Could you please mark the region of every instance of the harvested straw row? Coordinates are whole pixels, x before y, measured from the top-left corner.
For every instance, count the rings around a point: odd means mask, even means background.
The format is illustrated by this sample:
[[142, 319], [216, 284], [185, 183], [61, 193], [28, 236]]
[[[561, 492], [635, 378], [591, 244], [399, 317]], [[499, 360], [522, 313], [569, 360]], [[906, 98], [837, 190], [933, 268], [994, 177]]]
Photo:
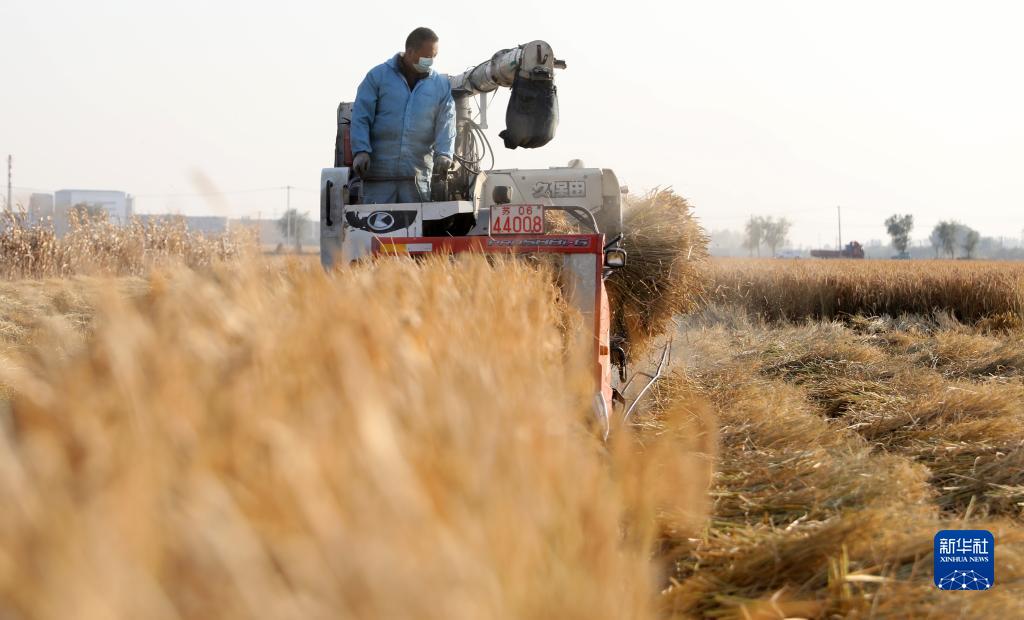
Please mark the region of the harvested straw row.
[[[678, 559], [672, 584], [665, 592], [664, 608], [681, 617], [750, 618], [809, 617], [964, 617], [1024, 613], [1024, 531], [1015, 520], [970, 521], [969, 527], [989, 528], [1007, 543], [1000, 558], [999, 589], [980, 597], [954, 599], [938, 593], [931, 581], [931, 542], [938, 529], [962, 527], [968, 518], [1017, 514], [1009, 506], [1019, 500], [1019, 453], [990, 451], [973, 465], [944, 455], [957, 440], [974, 441], [962, 423], [942, 423], [944, 411], [917, 432], [865, 441], [850, 409], [835, 405], [839, 418], [821, 416], [830, 398], [851, 399], [855, 396], [831, 385], [849, 373], [865, 379], [857, 388], [870, 392], [869, 375], [881, 386], [898, 374], [889, 366], [901, 364], [837, 323], [766, 328], [741, 317], [726, 321], [687, 319], [699, 328], [687, 332], [685, 377], [720, 409], [722, 439], [710, 529], [690, 553]], [[973, 427], [970, 431], [994, 440], [1012, 430], [1009, 424], [996, 428]], [[946, 445], [924, 442], [931, 427], [933, 437], [947, 437]], [[965, 496], [976, 497], [971, 509], [960, 503]], [[999, 481], [999, 490], [983, 482]]]
[[[1024, 437], [1024, 387], [1015, 378], [1019, 370], [1011, 366], [999, 366], [1005, 377], [979, 376], [965, 373], [965, 378], [944, 376], [935, 369], [937, 358], [946, 366], [991, 368], [986, 348], [965, 345], [978, 343], [972, 337], [941, 332], [933, 336], [916, 332], [904, 332], [900, 347], [893, 349], [889, 339], [860, 335], [837, 323], [775, 329], [754, 346], [758, 352], [756, 373], [781, 380], [799, 388], [824, 416], [891, 452], [927, 465], [938, 497], [935, 503], [951, 511], [964, 510], [970, 504], [977, 515], [1024, 516], [1024, 484], [1019, 465]], [[911, 343], [916, 341], [935, 348], [942, 356], [907, 355], [907, 351], [930, 350]], [[999, 356], [1007, 362], [1013, 357]]]

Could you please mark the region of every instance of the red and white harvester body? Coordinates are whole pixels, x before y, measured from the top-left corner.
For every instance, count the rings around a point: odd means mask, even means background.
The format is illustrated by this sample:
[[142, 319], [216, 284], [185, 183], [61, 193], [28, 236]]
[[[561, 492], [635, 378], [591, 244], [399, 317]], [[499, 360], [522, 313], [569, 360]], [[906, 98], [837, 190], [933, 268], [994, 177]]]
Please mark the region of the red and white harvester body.
[[[321, 260], [325, 267], [381, 255], [421, 256], [434, 253], [541, 254], [558, 257], [557, 272], [563, 296], [583, 316], [582, 346], [592, 357], [596, 414], [608, 430], [610, 414], [621, 403], [626, 364], [624, 343], [613, 330], [605, 277], [625, 264], [626, 254], [621, 247], [623, 190], [612, 170], [585, 167], [575, 160], [567, 166], [542, 169], [483, 170], [480, 166], [489, 147], [482, 129], [487, 127], [484, 94], [502, 86], [514, 88], [506, 119], [508, 128], [502, 135], [508, 148], [541, 146], [553, 137], [558, 115], [554, 87], [554, 69], [564, 67], [545, 42], [538, 41], [497, 53], [488, 61], [450, 79], [457, 110], [456, 166], [448, 175], [431, 177], [431, 195], [421, 202], [394, 204], [363, 204], [362, 185], [374, 181], [353, 176], [348, 132], [352, 104], [340, 104], [334, 166], [322, 170], [320, 212]], [[582, 234], [546, 234], [552, 212], [576, 224]], [[476, 95], [480, 96], [479, 123], [474, 118], [471, 103]]]

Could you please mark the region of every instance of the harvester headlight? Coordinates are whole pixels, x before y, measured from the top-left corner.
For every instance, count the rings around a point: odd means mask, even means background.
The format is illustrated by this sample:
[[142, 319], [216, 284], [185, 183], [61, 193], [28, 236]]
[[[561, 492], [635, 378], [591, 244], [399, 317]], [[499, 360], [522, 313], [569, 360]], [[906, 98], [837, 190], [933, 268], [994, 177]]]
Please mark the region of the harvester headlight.
[[613, 248], [605, 251], [605, 267], [615, 269], [624, 267], [626, 265], [627, 255], [626, 250], [619, 248]]

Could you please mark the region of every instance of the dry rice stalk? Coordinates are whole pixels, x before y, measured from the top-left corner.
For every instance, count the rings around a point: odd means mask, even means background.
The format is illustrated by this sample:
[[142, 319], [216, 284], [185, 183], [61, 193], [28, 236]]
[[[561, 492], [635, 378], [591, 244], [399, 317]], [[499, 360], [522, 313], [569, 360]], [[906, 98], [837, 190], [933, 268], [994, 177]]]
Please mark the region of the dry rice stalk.
[[177, 264], [192, 268], [205, 269], [217, 262], [231, 259], [256, 251], [255, 242], [247, 231], [235, 231], [215, 236], [202, 235], [188, 229], [183, 218], [170, 218], [144, 223], [136, 219], [126, 226], [119, 226], [102, 217], [81, 217], [72, 212], [69, 232], [61, 237], [48, 225], [27, 226], [14, 217], [0, 224], [0, 279], [63, 277], [78, 274], [103, 275], [144, 275], [156, 267]]
[[1024, 313], [1024, 266], [1019, 262], [977, 261], [948, 261], [820, 260], [782, 261], [774, 259], [716, 259], [710, 262], [709, 274], [712, 284], [709, 302], [739, 305], [753, 314], [773, 320], [798, 320], [807, 317], [828, 319], [859, 314], [898, 316], [905, 314], [929, 315], [937, 311], [947, 312], [956, 319], [971, 323], [984, 321], [983, 326], [988, 330], [1005, 331], [1019, 327]]
[[[855, 331], [839, 323], [808, 323], [800, 326], [742, 322], [705, 312], [685, 322], [684, 370], [719, 411], [721, 443], [714, 482], [711, 528], [678, 563], [663, 606], [673, 617], [750, 618], [804, 614], [808, 617], [983, 617], [987, 613], [1017, 616], [1024, 613], [1024, 533], [1019, 522], [1024, 494], [1024, 420], [1020, 385], [986, 378], [983, 382], [949, 381], [905, 352], [931, 336], [915, 330], [895, 339], [884, 328]], [[999, 591], [959, 600], [941, 594], [931, 582], [931, 544], [936, 530], [963, 527], [968, 504], [975, 518], [1007, 518], [993, 523], [972, 522], [967, 526], [992, 529], [1000, 541]], [[993, 343], [973, 342], [958, 346], [953, 356], [988, 357]]]
[[[694, 477], [685, 450], [699, 435], [688, 430], [700, 404], [677, 410], [656, 437], [641, 435], [607, 447], [584, 429], [592, 391], [590, 365], [566, 363], [555, 289], [547, 275], [519, 261], [388, 260], [331, 273], [289, 262], [284, 269], [224, 267], [151, 276], [148, 293], [131, 300], [111, 293], [93, 321], [93, 334], [79, 349], [67, 353], [47, 348], [0, 368], [14, 395], [0, 437], [0, 616], [32, 618], [186, 617], [363, 618], [653, 618], [659, 567], [652, 546], [662, 530], [684, 539], [698, 534], [706, 466]], [[494, 324], [521, 326], [515, 330], [493, 330]]]

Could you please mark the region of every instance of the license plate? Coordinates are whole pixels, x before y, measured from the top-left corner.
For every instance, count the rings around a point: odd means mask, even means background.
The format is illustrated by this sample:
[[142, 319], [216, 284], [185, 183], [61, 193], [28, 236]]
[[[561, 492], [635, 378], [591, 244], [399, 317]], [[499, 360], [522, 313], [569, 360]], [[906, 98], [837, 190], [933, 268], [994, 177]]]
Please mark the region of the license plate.
[[544, 221], [544, 209], [542, 205], [493, 205], [490, 210], [490, 234], [543, 234], [545, 226]]

